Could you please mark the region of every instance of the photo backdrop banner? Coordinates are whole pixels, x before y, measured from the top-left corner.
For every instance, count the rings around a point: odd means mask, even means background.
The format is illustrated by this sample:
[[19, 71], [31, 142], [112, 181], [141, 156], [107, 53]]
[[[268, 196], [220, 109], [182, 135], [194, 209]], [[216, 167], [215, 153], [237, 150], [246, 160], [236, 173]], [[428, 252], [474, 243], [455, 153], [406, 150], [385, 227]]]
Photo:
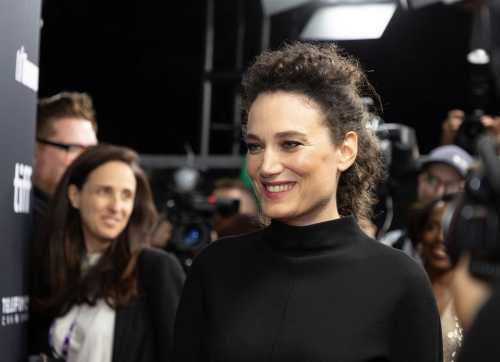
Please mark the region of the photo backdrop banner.
[[37, 93], [38, 89], [38, 63], [40, 28], [41, 0], [0, 0], [0, 297], [1, 301], [0, 320], [0, 360], [14, 362], [26, 360], [27, 336], [27, 323], [29, 316], [29, 292], [28, 288], [29, 260], [29, 252], [32, 247], [31, 210], [33, 171], [33, 160]]

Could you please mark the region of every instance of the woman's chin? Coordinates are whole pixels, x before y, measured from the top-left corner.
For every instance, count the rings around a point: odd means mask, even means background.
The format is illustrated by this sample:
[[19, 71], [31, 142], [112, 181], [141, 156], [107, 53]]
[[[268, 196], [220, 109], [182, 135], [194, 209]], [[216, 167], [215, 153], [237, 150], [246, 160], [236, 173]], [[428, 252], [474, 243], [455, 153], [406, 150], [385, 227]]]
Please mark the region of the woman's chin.
[[283, 223], [290, 224], [294, 224], [294, 222], [297, 218], [297, 217], [294, 212], [281, 208], [269, 208], [265, 209], [264, 207], [263, 213], [269, 218]]

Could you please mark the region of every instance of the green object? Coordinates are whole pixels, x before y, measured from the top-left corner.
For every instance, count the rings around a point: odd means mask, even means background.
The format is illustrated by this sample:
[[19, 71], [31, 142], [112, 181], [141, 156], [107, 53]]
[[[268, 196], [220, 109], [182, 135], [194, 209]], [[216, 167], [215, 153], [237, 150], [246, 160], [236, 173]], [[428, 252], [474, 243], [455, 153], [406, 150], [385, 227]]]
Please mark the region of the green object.
[[255, 198], [260, 209], [260, 204], [255, 192], [252, 181], [251, 180], [246, 170], [247, 160], [247, 155], [245, 155], [245, 156], [242, 167], [240, 171], [239, 179], [247, 185], [253, 192]]

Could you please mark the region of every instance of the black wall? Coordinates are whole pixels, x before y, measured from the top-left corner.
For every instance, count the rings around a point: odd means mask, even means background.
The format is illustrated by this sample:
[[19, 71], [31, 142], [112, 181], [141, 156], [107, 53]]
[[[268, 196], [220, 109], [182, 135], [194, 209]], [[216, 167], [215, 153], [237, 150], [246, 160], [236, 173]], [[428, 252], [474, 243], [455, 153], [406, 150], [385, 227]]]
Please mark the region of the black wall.
[[2, 303], [0, 313], [0, 361], [18, 361], [25, 357], [26, 345], [26, 323], [28, 316], [28, 264], [27, 259], [31, 234], [30, 207], [31, 203], [36, 100], [38, 85], [38, 65], [40, 10], [40, 0], [0, 0], [0, 171], [0, 298]]

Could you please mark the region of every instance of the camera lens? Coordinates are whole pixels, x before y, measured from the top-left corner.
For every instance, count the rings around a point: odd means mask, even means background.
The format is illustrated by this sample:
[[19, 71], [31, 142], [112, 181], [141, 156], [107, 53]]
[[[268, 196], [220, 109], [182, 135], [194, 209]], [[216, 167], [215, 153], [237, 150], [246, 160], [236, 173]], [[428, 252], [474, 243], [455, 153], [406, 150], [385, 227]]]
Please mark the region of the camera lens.
[[201, 238], [202, 231], [198, 228], [189, 228], [186, 233], [184, 237], [184, 245], [188, 246], [192, 246], [196, 245], [200, 242]]

